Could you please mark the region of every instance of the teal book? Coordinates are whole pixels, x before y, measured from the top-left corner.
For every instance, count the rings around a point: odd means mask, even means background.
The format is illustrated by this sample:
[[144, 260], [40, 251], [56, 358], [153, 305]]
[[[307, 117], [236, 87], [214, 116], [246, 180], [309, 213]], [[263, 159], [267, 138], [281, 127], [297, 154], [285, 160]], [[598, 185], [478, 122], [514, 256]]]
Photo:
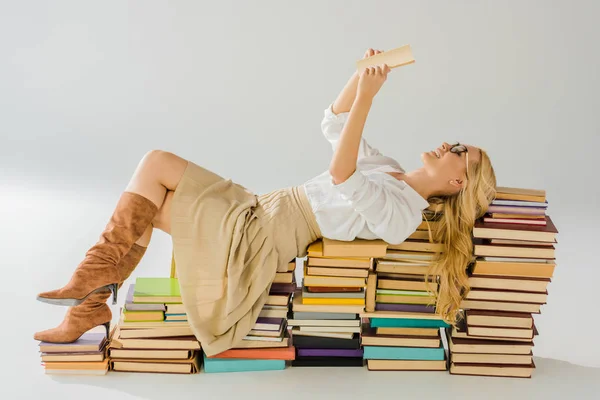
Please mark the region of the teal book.
[[374, 328], [383, 327], [406, 328], [432, 328], [449, 327], [450, 325], [440, 319], [426, 319], [404, 318], [370, 318], [370, 325]]
[[263, 371], [278, 370], [285, 370], [285, 360], [267, 360], [245, 359], [230, 359], [208, 358], [203, 352], [204, 360], [204, 372], [208, 373], [231, 372]]
[[366, 359], [393, 360], [429, 360], [433, 361], [438, 360], [445, 360], [445, 351], [443, 347], [435, 348], [400, 347], [374, 346], [364, 346], [363, 358]]

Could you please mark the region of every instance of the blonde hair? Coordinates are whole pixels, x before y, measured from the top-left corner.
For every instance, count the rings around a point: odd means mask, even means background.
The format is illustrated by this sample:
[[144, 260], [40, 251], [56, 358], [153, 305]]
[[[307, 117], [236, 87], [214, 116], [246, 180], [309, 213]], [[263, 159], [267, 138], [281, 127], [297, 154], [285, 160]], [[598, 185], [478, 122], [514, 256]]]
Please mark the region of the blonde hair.
[[480, 150], [480, 162], [468, 163], [467, 178], [467, 184], [457, 195], [433, 197], [428, 199], [430, 206], [430, 215], [425, 217], [426, 221], [434, 219], [434, 229], [429, 228], [430, 241], [441, 244], [442, 251], [438, 253], [426, 276], [426, 282], [429, 282], [430, 276], [439, 276], [439, 289], [437, 295], [436, 313], [441, 315], [448, 324], [456, 324], [461, 301], [467, 294], [470, 289], [466, 270], [469, 264], [474, 260], [473, 251], [472, 232], [475, 221], [486, 213], [489, 205], [496, 195], [496, 177], [489, 157], [485, 151]]

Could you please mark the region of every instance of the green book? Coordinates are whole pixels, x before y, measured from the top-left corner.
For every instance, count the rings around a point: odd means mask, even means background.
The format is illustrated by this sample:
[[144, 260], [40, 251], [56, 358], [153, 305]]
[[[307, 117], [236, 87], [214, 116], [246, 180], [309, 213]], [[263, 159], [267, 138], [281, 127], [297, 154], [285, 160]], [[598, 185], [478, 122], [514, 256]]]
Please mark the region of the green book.
[[449, 327], [450, 325], [440, 319], [427, 319], [405, 318], [370, 318], [370, 326], [374, 328], [381, 327], [411, 328], [432, 328]]
[[399, 347], [371, 346], [364, 346], [364, 352], [363, 359], [370, 359], [401, 360], [445, 360], [445, 354], [444, 347], [434, 348]]
[[174, 278], [156, 278], [138, 277], [134, 286], [133, 303], [181, 303], [181, 294], [178, 279]]

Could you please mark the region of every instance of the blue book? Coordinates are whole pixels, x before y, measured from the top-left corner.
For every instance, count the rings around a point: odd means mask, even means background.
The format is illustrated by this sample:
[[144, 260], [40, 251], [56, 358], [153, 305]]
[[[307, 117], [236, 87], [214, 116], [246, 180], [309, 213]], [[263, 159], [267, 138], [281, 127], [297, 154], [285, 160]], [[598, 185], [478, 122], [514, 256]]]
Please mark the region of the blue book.
[[435, 348], [400, 347], [374, 346], [364, 346], [364, 352], [363, 359], [396, 360], [445, 360], [445, 351], [443, 347]]
[[245, 359], [230, 359], [208, 358], [203, 352], [204, 362], [204, 372], [208, 373], [231, 372], [258, 371], [281, 370], [285, 370], [285, 360], [267, 360]]
[[374, 328], [381, 327], [408, 328], [432, 328], [449, 327], [450, 325], [440, 319], [427, 319], [405, 318], [370, 318], [370, 326]]

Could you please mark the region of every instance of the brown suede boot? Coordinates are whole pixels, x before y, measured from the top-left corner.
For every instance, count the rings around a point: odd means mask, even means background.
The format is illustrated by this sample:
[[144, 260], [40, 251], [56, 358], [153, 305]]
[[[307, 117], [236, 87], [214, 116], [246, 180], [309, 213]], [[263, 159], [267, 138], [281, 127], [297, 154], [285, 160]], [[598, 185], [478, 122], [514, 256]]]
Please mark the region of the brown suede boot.
[[[34, 339], [40, 341], [51, 343], [70, 343], [76, 341], [82, 334], [99, 325], [104, 325], [106, 329], [107, 338], [108, 337], [112, 313], [106, 301], [110, 296], [110, 291], [91, 293], [81, 304], [69, 308], [62, 323], [57, 327], [43, 331], [34, 334]], [[134, 243], [131, 249], [121, 260], [117, 266], [120, 274], [124, 277], [118, 287], [122, 286], [124, 280], [126, 280], [139, 263], [147, 248]]]
[[142, 196], [132, 192], [123, 192], [115, 210], [99, 241], [87, 252], [85, 258], [76, 269], [68, 284], [61, 289], [40, 293], [37, 298], [40, 301], [52, 304], [72, 306], [79, 305], [91, 294], [98, 291], [110, 290], [113, 294], [113, 304], [116, 304], [118, 284], [124, 281], [117, 266], [122, 258], [142, 235], [152, 221], [158, 210], [157, 206], [153, 202]]

